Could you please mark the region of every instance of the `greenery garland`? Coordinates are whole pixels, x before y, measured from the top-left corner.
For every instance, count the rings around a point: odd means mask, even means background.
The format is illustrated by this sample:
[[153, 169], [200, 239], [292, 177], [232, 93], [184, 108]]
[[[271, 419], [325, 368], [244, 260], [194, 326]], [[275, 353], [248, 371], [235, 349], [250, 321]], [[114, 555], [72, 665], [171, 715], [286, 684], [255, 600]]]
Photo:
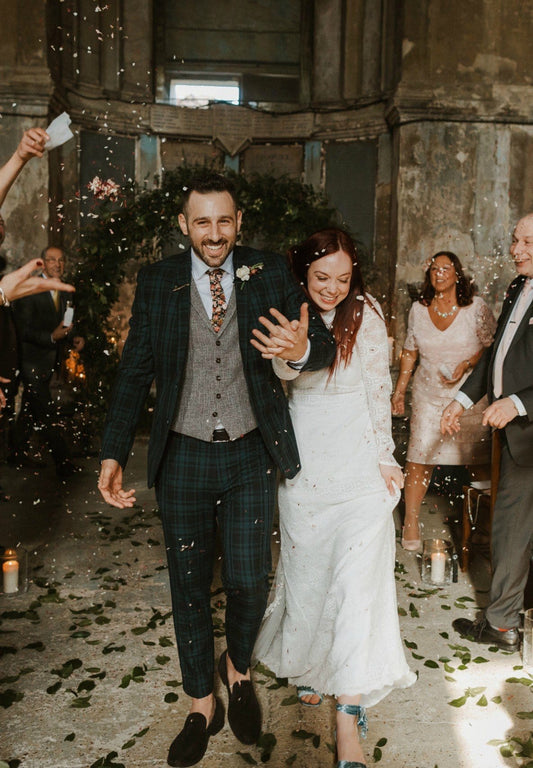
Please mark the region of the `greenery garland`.
[[[77, 329], [87, 339], [83, 359], [86, 375], [82, 395], [89, 420], [99, 422], [107, 409], [110, 391], [118, 363], [118, 332], [109, 313], [119, 298], [119, 287], [128, 274], [133, 276], [141, 265], [177, 251], [182, 240], [178, 224], [182, 195], [192, 176], [200, 170], [197, 166], [183, 166], [165, 174], [160, 185], [151, 190], [120, 189], [111, 181], [93, 180], [90, 187], [95, 197], [93, 208], [85, 219], [90, 222], [82, 234], [75, 280]], [[243, 213], [242, 243], [278, 252], [285, 252], [289, 246], [304, 239], [314, 231], [329, 225], [334, 221], [336, 214], [324, 197], [310, 186], [287, 177], [278, 178], [268, 175], [244, 176], [226, 169], [225, 174], [233, 180]]]

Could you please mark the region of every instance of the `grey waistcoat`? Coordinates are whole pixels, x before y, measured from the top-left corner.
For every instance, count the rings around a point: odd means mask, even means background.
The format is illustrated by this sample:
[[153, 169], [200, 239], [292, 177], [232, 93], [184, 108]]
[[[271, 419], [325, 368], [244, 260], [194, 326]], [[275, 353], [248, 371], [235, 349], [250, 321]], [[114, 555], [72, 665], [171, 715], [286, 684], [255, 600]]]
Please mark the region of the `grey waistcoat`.
[[175, 431], [205, 441], [211, 441], [213, 430], [219, 425], [223, 425], [232, 440], [254, 429], [257, 425], [249, 399], [239, 344], [235, 289], [233, 291], [223, 323], [218, 334], [213, 330], [194, 281], [192, 280], [189, 346], [184, 382], [179, 403], [171, 429]]

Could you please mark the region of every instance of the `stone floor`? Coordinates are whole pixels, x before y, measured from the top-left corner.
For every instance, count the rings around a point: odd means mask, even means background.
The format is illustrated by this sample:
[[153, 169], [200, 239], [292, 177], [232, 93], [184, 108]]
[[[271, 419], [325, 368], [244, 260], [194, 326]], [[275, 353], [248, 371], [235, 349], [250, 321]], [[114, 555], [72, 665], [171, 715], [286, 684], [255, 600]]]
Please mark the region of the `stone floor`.
[[[112, 510], [96, 494], [97, 459], [82, 460], [83, 472], [59, 486], [51, 467], [36, 473], [2, 467], [2, 482], [14, 500], [0, 505], [0, 545], [21, 544], [29, 552], [31, 581], [28, 591], [12, 596], [0, 595], [0, 767], [49, 768], [165, 767], [167, 749], [188, 711], [187, 698], [182, 692], [170, 611], [164, 548], [154, 495], [144, 487], [146, 444], [139, 440], [127, 472], [127, 483], [138, 490], [139, 506], [131, 511]], [[397, 549], [397, 583], [402, 632], [410, 665], [420, 678], [412, 688], [394, 692], [369, 712], [369, 731], [365, 746], [369, 767], [378, 763], [385, 768], [472, 768], [525, 765], [533, 766], [531, 677], [521, 668], [521, 657], [463, 641], [450, 629], [453, 617], [475, 615], [477, 603], [487, 598], [488, 563], [478, 551], [469, 577], [459, 572], [458, 581], [442, 589], [425, 588], [420, 579], [420, 556]], [[211, 742], [202, 766], [213, 768], [268, 764], [273, 768], [333, 768], [332, 725], [335, 713], [331, 699], [314, 711], [295, 704], [295, 692], [262, 668], [255, 674], [264, 715], [264, 734], [258, 747], [244, 747], [236, 741], [227, 725]], [[452, 535], [445, 517], [454, 513], [447, 499], [430, 494], [424, 508], [425, 537]], [[214, 583], [213, 607], [219, 653], [225, 646], [223, 632], [224, 595]]]

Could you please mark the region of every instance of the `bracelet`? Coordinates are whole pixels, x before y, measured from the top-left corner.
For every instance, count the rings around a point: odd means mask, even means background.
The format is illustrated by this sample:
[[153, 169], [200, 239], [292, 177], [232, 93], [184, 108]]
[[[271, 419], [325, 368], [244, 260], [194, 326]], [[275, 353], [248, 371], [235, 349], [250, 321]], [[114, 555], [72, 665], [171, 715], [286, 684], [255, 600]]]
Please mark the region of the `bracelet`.
[[10, 301], [8, 300], [6, 295], [2, 287], [0, 287], [0, 306], [5, 307], [9, 307], [10, 305]]
[[472, 364], [469, 359], [465, 361], [467, 365], [466, 370], [467, 371], [471, 370], [473, 368]]

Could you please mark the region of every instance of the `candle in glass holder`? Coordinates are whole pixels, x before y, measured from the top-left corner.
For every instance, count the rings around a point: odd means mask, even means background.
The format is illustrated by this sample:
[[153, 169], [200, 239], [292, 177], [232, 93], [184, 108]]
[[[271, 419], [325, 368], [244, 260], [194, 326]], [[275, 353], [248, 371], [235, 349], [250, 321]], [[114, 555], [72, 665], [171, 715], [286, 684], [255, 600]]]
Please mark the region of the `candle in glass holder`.
[[446, 556], [445, 552], [439, 551], [431, 552], [431, 581], [436, 584], [443, 583], [445, 579]]
[[13, 593], [18, 591], [19, 569], [19, 564], [17, 560], [10, 559], [5, 561], [2, 565], [3, 577], [3, 589], [4, 593]]

